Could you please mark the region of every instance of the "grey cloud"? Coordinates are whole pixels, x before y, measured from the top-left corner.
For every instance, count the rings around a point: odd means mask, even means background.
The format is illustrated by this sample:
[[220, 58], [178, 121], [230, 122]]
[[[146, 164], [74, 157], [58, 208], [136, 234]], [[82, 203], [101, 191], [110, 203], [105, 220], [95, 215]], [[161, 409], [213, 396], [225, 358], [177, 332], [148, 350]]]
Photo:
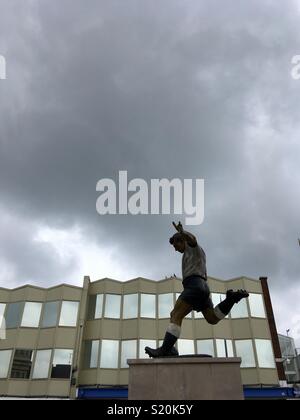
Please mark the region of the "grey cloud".
[[[2, 3], [0, 22], [0, 52], [7, 56], [9, 78], [0, 87], [0, 185], [2, 202], [30, 224], [36, 222], [67, 229], [78, 223], [89, 238], [108, 248], [117, 243], [123, 258], [134, 264], [141, 275], [152, 278], [180, 272], [180, 260], [168, 245], [173, 216], [101, 216], [96, 213], [96, 182], [103, 177], [116, 178], [118, 170], [128, 170], [129, 178], [205, 178], [205, 223], [194, 230], [207, 253], [209, 274], [222, 278], [269, 275], [275, 294], [285, 278], [295, 285], [299, 271], [299, 256], [295, 241], [299, 234], [299, 201], [297, 195], [299, 177], [297, 136], [299, 132], [298, 109], [300, 84], [291, 79], [291, 57], [299, 52], [299, 17], [294, 2], [258, 1], [247, 2], [227, 1], [225, 7], [220, 8], [220, 1], [188, 2], [164, 1], [159, 9], [155, 3], [136, 1], [77, 1], [19, 2], [13, 0]], [[56, 261], [56, 254], [45, 248], [38, 251], [24, 222], [23, 243], [17, 245], [18, 235], [12, 235], [7, 245], [2, 238], [2, 257], [11, 262], [15, 253], [19, 255], [26, 242], [28, 255], [13, 262], [20, 283], [24, 283], [24, 275], [42, 278], [43, 266], [48, 263], [50, 268], [44, 276], [45, 282], [62, 270], [68, 271], [71, 262]], [[266, 117], [265, 127], [259, 119], [262, 114]], [[37, 251], [40, 258], [30, 262]]]
[[1, 217], [0, 222], [0, 229], [1, 233], [0, 248], [2, 276], [0, 283], [2, 287], [11, 288], [24, 284], [35, 284], [48, 287], [58, 283], [69, 276], [70, 283], [72, 279], [73, 272], [78, 266], [77, 262], [73, 256], [62, 257], [53, 246], [47, 243], [37, 240], [37, 234], [41, 225], [38, 221], [34, 222], [25, 218], [20, 217], [13, 212], [7, 213], [5, 209], [1, 208], [0, 213]]

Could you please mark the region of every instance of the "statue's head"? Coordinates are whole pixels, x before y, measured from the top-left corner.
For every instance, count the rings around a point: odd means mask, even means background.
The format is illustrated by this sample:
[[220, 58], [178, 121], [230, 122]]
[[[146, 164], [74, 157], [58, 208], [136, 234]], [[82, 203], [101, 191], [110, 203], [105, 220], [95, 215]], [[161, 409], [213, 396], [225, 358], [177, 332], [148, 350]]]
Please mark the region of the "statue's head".
[[175, 233], [169, 240], [170, 244], [175, 248], [175, 251], [177, 251], [181, 253], [184, 253], [186, 246], [186, 242], [183, 235], [180, 233]]

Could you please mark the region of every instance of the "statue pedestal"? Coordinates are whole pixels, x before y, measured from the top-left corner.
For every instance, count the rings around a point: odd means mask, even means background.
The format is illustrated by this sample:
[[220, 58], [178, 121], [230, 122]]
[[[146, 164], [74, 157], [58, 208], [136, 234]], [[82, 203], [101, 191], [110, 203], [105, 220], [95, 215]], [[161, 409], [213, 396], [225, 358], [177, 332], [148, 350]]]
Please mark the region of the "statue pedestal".
[[240, 369], [241, 358], [204, 358], [196, 355], [192, 356], [185, 356], [148, 359], [128, 359], [127, 362], [129, 366], [129, 376], [128, 399], [132, 400], [244, 400]]

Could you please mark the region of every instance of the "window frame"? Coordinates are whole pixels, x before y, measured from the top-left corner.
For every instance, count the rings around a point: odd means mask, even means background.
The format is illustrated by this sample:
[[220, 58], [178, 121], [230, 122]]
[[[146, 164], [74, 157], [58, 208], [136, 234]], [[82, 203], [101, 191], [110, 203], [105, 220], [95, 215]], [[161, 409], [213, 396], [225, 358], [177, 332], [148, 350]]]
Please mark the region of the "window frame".
[[10, 380], [10, 374], [12, 367], [14, 351], [13, 347], [8, 349], [0, 349], [0, 353], [3, 352], [10, 352], [10, 359], [8, 365], [6, 377], [0, 378], [0, 380]]
[[[102, 311], [103, 315], [103, 319], [118, 320], [120, 321], [121, 320], [122, 308], [122, 294], [118, 293], [105, 293], [105, 299], [103, 302], [103, 306]], [[106, 316], [107, 297], [107, 296], [117, 296], [120, 298], [119, 301], [119, 316], [117, 317]]]
[[[53, 358], [53, 354], [55, 349], [51, 348], [46, 348], [44, 349], [35, 349], [34, 351], [33, 368], [31, 373], [31, 377], [30, 379], [34, 381], [47, 381], [52, 378], [50, 376], [52, 363]], [[45, 378], [34, 378], [33, 376], [36, 364], [37, 353], [43, 351], [50, 351], [49, 365], [48, 368], [48, 376]]]
[[[21, 324], [23, 316], [25, 304], [25, 301], [17, 301], [15, 302], [10, 302], [6, 304], [5, 316], [6, 324], [6, 329], [9, 330], [19, 329], [21, 326]], [[20, 304], [21, 306], [20, 305], [21, 310], [20, 310], [18, 322], [17, 326], [9, 327], [8, 328], [8, 323], [7, 316], [10, 305], [14, 305], [16, 304]]]
[[[67, 300], [65, 299], [61, 301], [59, 316], [58, 321], [57, 327], [62, 328], [77, 328], [78, 326], [80, 311], [80, 301], [72, 300]], [[64, 302], [69, 303], [77, 303], [77, 312], [76, 321], [75, 325], [62, 325], [60, 324], [61, 320], [63, 305]]]
[[[158, 294], [156, 293], [140, 292], [139, 295], [140, 295], [139, 302], [139, 310], [138, 314], [140, 319], [148, 319], [155, 320], [159, 319], [158, 316]], [[142, 295], [153, 296], [154, 296], [154, 316], [149, 317], [147, 316], [142, 315]]]
[[[119, 339], [101, 339], [100, 342], [101, 350], [100, 348], [99, 364], [99, 368], [101, 369], [112, 370], [116, 371], [114, 370], [120, 369], [120, 361], [121, 353], [120, 355], [121, 344], [121, 340]], [[117, 342], [117, 359], [116, 357], [117, 362], [117, 366], [115, 367], [105, 367], [101, 366], [102, 353], [103, 349], [103, 341], [112, 341]]]
[[[23, 311], [19, 328], [26, 329], [39, 329], [41, 324], [42, 317], [44, 305], [44, 302], [38, 301], [25, 301], [24, 304]], [[26, 307], [27, 304], [37, 304], [41, 305], [40, 310], [39, 318], [37, 326], [34, 326], [22, 325]]]
[[[71, 381], [73, 365], [74, 363], [74, 359], [75, 349], [67, 348], [56, 347], [52, 349], [52, 356], [50, 361], [50, 365], [49, 380], [62, 381]], [[54, 362], [55, 352], [60, 350], [65, 351], [71, 351], [72, 353], [72, 360], [70, 367], [70, 376], [67, 378], [58, 378], [52, 377], [52, 373], [54, 365], [53, 362]]]
[[[264, 300], [264, 295], [261, 293], [250, 292], [249, 295], [248, 301], [249, 307], [249, 318], [256, 319], [267, 319], [267, 315], [266, 308]], [[251, 305], [251, 296], [254, 296], [252, 295], [258, 296], [262, 297], [261, 298], [262, 307], [264, 314], [263, 316], [259, 316], [255, 315], [252, 314]]]
[[[140, 293], [136, 292], [138, 293], [127, 293], [123, 295], [122, 294], [121, 311], [121, 319], [123, 320], [127, 320], [138, 319], [139, 314], [140, 298]], [[133, 296], [131, 295], [136, 295], [137, 297], [137, 303], [136, 316], [132, 317], [125, 317], [124, 315], [125, 301], [125, 297], [128, 296]]]
[[[31, 348], [27, 348], [23, 347], [24, 348], [14, 348], [13, 352], [13, 356], [11, 362], [11, 363], [8, 380], [19, 381], [28, 381], [32, 380], [32, 377], [34, 364], [36, 349]], [[31, 360], [31, 364], [30, 373], [28, 378], [15, 378], [11, 376], [12, 374], [15, 357], [17, 351], [31, 351], [32, 353]]]
[[[165, 319], [169, 319], [170, 317], [170, 313], [174, 307], [174, 293], [172, 292], [164, 292], [166, 293], [161, 293], [157, 294], [157, 303], [158, 309], [157, 318], [160, 320]], [[169, 316], [161, 316], [160, 313], [160, 297], [164, 295], [171, 295], [172, 297], [172, 303], [170, 311], [168, 315]]]
[[[44, 302], [40, 322], [40, 328], [42, 329], [46, 329], [57, 328], [59, 325], [60, 314], [61, 312], [62, 300], [52, 300]], [[44, 320], [45, 314], [45, 309], [47, 304], [51, 304], [52, 303], [58, 303], [57, 313], [56, 320], [56, 324], [53, 326], [44, 326], [42, 325]]]

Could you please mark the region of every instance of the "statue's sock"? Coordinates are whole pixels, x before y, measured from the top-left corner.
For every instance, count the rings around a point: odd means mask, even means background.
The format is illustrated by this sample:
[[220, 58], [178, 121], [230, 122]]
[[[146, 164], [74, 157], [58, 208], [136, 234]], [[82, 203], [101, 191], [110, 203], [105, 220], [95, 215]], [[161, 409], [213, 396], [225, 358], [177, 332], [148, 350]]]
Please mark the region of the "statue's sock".
[[172, 323], [171, 322], [167, 328], [167, 329], [162, 346], [161, 346], [164, 351], [169, 353], [180, 335], [181, 327], [175, 324]]
[[234, 305], [235, 304], [239, 302], [243, 299], [248, 297], [249, 295], [247, 291], [245, 290], [240, 290], [234, 291], [230, 289], [226, 293], [226, 299], [219, 304], [214, 308], [215, 314], [219, 319], [222, 319], [226, 317], [229, 313]]
[[230, 312], [235, 303], [233, 299], [231, 297], [227, 297], [227, 298], [215, 307], [214, 310], [216, 317], [221, 320], [222, 319], [224, 319]]

